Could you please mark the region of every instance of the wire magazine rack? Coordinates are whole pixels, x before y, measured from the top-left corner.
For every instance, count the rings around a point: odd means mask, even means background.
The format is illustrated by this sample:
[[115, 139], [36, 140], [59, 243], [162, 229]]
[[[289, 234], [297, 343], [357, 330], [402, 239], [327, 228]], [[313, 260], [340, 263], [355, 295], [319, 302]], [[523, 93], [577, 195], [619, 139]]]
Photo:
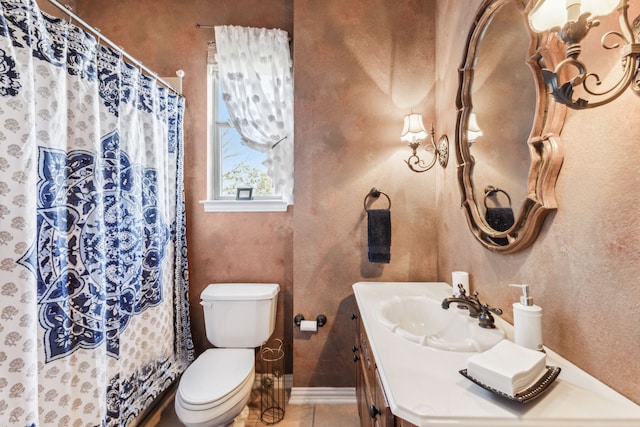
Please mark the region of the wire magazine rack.
[[262, 375], [260, 383], [261, 392], [260, 407], [260, 418], [263, 423], [269, 425], [275, 424], [279, 422], [284, 418], [285, 413], [284, 404], [285, 406], [286, 393], [284, 381], [284, 353], [282, 340], [276, 339], [275, 348], [263, 346], [260, 351], [260, 357], [262, 365]]

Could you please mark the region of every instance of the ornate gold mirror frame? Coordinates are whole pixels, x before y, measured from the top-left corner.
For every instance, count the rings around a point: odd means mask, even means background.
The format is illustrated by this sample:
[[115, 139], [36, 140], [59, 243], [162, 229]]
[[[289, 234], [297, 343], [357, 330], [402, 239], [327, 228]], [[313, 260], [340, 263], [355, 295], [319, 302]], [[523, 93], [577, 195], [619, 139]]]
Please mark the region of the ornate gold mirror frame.
[[[551, 69], [564, 58], [564, 50], [557, 39], [547, 34], [532, 33], [527, 24], [526, 15], [532, 5], [527, 5], [525, 0], [484, 0], [479, 9], [468, 37], [459, 74], [459, 85], [456, 103], [458, 110], [456, 126], [456, 153], [458, 178], [461, 194], [461, 202], [471, 232], [482, 245], [488, 249], [503, 254], [513, 253], [528, 247], [536, 240], [545, 218], [550, 211], [556, 209], [555, 186], [563, 160], [563, 155], [558, 139], [566, 113], [566, 107], [553, 101], [546, 88], [541, 71], [544, 67]], [[532, 72], [536, 91], [535, 113], [528, 140], [508, 142], [515, 144], [527, 144], [531, 159], [526, 186], [526, 196], [510, 228], [501, 232], [489, 226], [476, 197], [483, 189], [474, 189], [473, 173], [476, 162], [470, 150], [469, 129], [471, 112], [473, 107], [472, 88], [479, 46], [496, 13], [505, 5], [512, 5], [522, 12], [522, 24], [529, 32], [530, 44], [526, 57], [522, 58]], [[514, 108], [518, 108], [518, 93], [496, 93], [495, 102], [511, 102]], [[509, 158], [499, 159], [507, 163]]]

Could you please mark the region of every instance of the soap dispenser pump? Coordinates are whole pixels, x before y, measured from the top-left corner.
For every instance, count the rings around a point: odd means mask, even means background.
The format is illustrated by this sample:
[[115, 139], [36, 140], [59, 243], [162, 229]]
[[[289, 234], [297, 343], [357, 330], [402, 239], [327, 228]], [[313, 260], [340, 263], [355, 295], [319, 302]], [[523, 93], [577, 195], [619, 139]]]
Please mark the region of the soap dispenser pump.
[[542, 339], [542, 308], [533, 304], [533, 299], [529, 294], [529, 285], [525, 284], [510, 284], [509, 286], [522, 288], [522, 295], [519, 302], [513, 303], [513, 315], [515, 342], [518, 345], [535, 350], [544, 351]]

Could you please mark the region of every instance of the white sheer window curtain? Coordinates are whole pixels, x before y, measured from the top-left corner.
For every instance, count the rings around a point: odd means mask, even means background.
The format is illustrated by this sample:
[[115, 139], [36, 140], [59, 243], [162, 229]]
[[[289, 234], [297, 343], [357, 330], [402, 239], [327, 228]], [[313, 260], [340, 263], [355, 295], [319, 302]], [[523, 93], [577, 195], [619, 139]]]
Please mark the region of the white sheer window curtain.
[[289, 205], [293, 203], [294, 141], [292, 64], [289, 47], [288, 33], [282, 30], [233, 26], [215, 26], [215, 35], [217, 52], [215, 57], [218, 67], [218, 76], [224, 100], [232, 120], [232, 124], [242, 136], [242, 143], [251, 148], [268, 154], [265, 165], [277, 191]]

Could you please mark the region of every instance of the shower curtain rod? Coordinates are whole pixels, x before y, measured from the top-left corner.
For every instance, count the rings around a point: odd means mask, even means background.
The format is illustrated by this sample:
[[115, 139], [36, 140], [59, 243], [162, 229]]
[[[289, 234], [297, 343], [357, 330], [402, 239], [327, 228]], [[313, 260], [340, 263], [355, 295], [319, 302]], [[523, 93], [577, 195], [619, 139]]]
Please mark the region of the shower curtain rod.
[[174, 88], [167, 82], [139, 61], [129, 54], [122, 48], [106, 37], [102, 35], [100, 30], [89, 24], [72, 11], [70, 7], [61, 3], [56, 0], [47, 0], [52, 4], [67, 14], [73, 19], [80, 23], [83, 27], [98, 37], [98, 42], [103, 42], [119, 52], [137, 67], [145, 71], [158, 81], [160, 83], [173, 92], [181, 96], [180, 92]]

